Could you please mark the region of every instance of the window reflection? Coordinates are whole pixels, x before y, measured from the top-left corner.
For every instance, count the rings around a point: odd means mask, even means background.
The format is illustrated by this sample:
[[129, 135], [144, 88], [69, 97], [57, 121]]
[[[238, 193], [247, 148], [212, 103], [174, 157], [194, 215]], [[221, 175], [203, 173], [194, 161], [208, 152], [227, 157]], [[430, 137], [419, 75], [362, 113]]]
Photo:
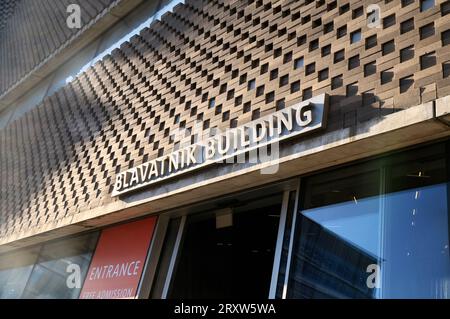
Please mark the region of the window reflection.
[[291, 279], [289, 290], [289, 298], [372, 298], [373, 292], [366, 286], [366, 270], [368, 265], [376, 263], [377, 259], [374, 255], [349, 241], [341, 237], [331, 230], [304, 215], [300, 215], [300, 222], [302, 230], [299, 240], [299, 244], [294, 256], [294, 267], [296, 270]]
[[443, 143], [387, 157], [362, 165], [345, 168], [307, 178], [303, 186], [302, 210], [297, 215], [297, 224], [289, 282], [288, 297], [295, 298], [450, 298], [449, 217], [449, 197], [448, 168], [445, 144]]
[[447, 184], [441, 184], [394, 193], [386, 196], [385, 213], [385, 240], [383, 250], [384, 261], [382, 265], [382, 278], [381, 297], [388, 298], [450, 298], [450, 271], [448, 210], [447, 199]]
[[4, 254], [0, 259], [0, 299], [15, 299], [20, 298], [22, 294], [37, 257], [38, 249], [34, 248], [35, 249], [28, 249]]
[[380, 203], [378, 198], [379, 190], [379, 172], [370, 165], [362, 165], [349, 169], [344, 169], [339, 173], [326, 174], [307, 180], [305, 185], [306, 195], [303, 201], [305, 207], [310, 208], [297, 215], [297, 237], [292, 257], [293, 262], [288, 292], [288, 298], [370, 298], [374, 297], [374, 291], [367, 286], [367, 266], [378, 263], [378, 239], [379, 207]]
[[81, 236], [64, 240], [58, 240], [43, 247], [37, 263], [34, 267], [23, 294], [22, 298], [35, 298], [50, 299], [59, 298], [64, 299], [77, 298], [80, 292], [81, 288], [69, 288], [67, 284], [67, 279], [69, 274], [66, 267], [71, 264], [76, 264], [80, 267], [81, 273], [81, 284], [86, 274], [89, 264], [97, 239], [97, 233], [91, 233]]
[[389, 194], [385, 196], [383, 211], [383, 224], [384, 234], [383, 251], [384, 261], [382, 265], [382, 285], [379, 297], [388, 298], [450, 298], [450, 263], [449, 250], [448, 191], [447, 158], [444, 143], [419, 150], [406, 152], [392, 159], [386, 169], [387, 182], [386, 189]]

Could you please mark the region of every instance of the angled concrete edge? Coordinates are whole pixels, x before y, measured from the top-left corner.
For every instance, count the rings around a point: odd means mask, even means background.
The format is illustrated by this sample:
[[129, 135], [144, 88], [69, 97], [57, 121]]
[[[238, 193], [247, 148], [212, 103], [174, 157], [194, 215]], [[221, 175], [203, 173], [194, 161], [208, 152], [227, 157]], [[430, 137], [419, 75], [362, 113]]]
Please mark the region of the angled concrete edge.
[[55, 51], [46, 58], [14, 84], [4, 93], [0, 97], [0, 111], [12, 104], [17, 99], [26, 93], [46, 77], [71, 58], [81, 49], [109, 28], [144, 0], [116, 0], [86, 25], [70, 38]]

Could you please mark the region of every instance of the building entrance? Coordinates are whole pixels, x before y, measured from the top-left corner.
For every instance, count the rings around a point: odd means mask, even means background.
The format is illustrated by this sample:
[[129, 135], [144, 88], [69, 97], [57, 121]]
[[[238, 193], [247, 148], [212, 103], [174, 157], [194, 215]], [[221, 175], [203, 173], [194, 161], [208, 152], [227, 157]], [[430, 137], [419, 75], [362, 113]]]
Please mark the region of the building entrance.
[[177, 264], [174, 270], [172, 283], [168, 298], [267, 298], [269, 294], [279, 222], [282, 204], [282, 193], [244, 202], [240, 201], [215, 211], [189, 216], [186, 222], [183, 239], [179, 252]]

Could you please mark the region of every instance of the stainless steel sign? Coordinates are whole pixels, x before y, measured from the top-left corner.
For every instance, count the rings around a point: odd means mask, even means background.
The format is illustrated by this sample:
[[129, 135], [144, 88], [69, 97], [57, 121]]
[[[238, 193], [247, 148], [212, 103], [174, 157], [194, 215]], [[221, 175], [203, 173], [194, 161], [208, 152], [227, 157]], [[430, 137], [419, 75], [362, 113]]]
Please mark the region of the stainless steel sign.
[[326, 124], [326, 120], [328, 104], [326, 93], [258, 119], [236, 128], [230, 129], [225, 132], [209, 138], [204, 141], [186, 147], [123, 172], [117, 175], [112, 196], [118, 196], [147, 186], [215, 163], [219, 163], [226, 160], [289, 138], [324, 128]]

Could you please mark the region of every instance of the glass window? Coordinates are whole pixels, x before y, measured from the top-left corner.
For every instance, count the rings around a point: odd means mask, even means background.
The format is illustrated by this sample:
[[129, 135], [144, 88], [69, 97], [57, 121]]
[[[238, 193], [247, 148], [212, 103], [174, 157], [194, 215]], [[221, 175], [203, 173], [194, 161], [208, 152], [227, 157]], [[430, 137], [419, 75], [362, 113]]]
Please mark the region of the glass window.
[[435, 5], [435, 1], [433, 0], [420, 0], [420, 12], [425, 11], [431, 8]]
[[[39, 298], [48, 299], [63, 299], [78, 298], [84, 278], [88, 269], [89, 263], [97, 241], [98, 232], [67, 239], [57, 240], [43, 246], [38, 260], [32, 271], [24, 292], [22, 297], [33, 299]], [[67, 281], [69, 275], [74, 272], [69, 272], [67, 267], [72, 264], [78, 265], [80, 270], [81, 283], [80, 288], [72, 288], [68, 286]]]
[[356, 166], [344, 168], [305, 178], [302, 188], [304, 192], [297, 218], [297, 223], [289, 278], [288, 297], [293, 298], [450, 298], [449, 218], [449, 171], [446, 145], [443, 143], [397, 154]]
[[361, 31], [360, 29], [351, 33], [350, 40], [351, 44], [358, 42], [361, 40]]
[[177, 236], [181, 222], [181, 217], [170, 220], [166, 233], [165, 237], [156, 272], [155, 271], [156, 275], [152, 290], [150, 297], [153, 299], [158, 299], [163, 297], [164, 284], [165, 284], [167, 278], [169, 266], [173, 253], [176, 241]]
[[378, 169], [365, 165], [349, 169], [349, 168], [307, 179], [304, 187], [306, 191], [303, 203], [303, 210], [297, 217], [297, 233], [292, 256], [291, 274], [288, 290], [288, 298], [364, 298], [371, 297], [372, 292], [366, 285], [366, 270], [368, 265], [377, 263], [378, 240], [379, 204], [377, 197], [379, 193], [379, 174]]
[[449, 190], [446, 159], [445, 154], [445, 144], [440, 144], [433, 147], [404, 153], [392, 159], [386, 170], [386, 190], [388, 194], [383, 199], [382, 221], [383, 239], [381, 249], [382, 258], [381, 263], [381, 279], [379, 293], [379, 297], [386, 298], [450, 298], [449, 216]]
[[285, 290], [285, 286], [286, 268], [288, 262], [289, 244], [289, 240], [291, 237], [292, 228], [296, 197], [296, 191], [291, 191], [289, 195], [289, 199], [286, 217], [285, 229], [283, 237], [283, 243], [281, 255], [279, 271], [276, 292], [276, 298], [282, 298]]
[[38, 255], [39, 247], [35, 247], [31, 249], [26, 249], [4, 254], [0, 256], [0, 299], [16, 299], [21, 297], [30, 275]]

